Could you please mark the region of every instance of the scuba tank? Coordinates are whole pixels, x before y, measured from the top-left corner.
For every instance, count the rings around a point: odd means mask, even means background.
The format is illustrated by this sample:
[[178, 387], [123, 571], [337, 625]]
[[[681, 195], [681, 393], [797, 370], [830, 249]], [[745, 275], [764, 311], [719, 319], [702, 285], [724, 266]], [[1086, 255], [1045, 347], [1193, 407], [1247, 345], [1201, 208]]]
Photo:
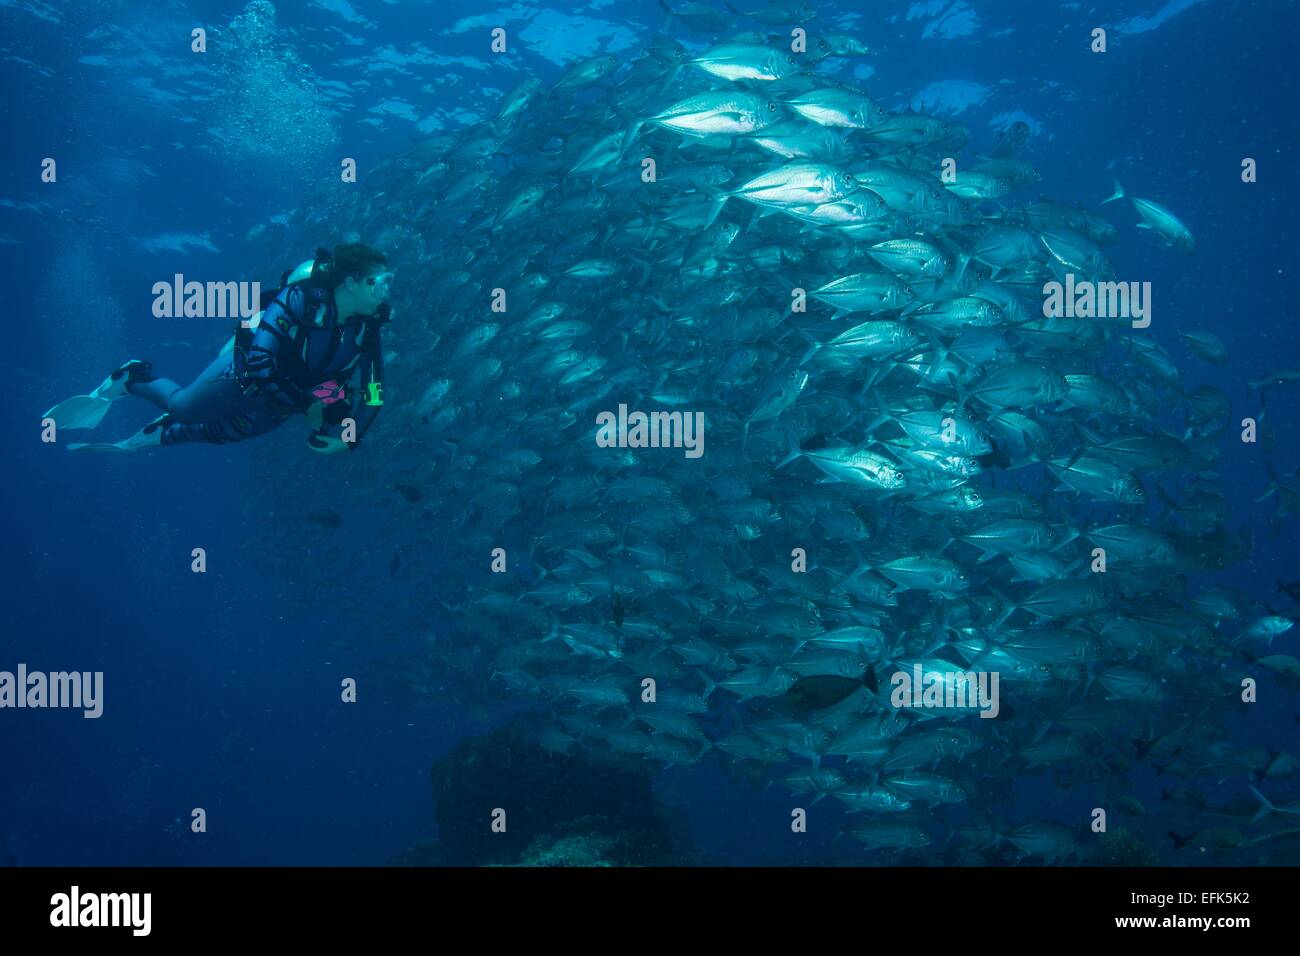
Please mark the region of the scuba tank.
[[[273, 291], [261, 291], [258, 312], [250, 319], [243, 321], [236, 327], [234, 335], [223, 347], [220, 354], [224, 356], [233, 352], [237, 344], [246, 349], [252, 338], [252, 333], [260, 323], [265, 310], [290, 285], [311, 280], [323, 288], [332, 288], [328, 282], [327, 273], [331, 256], [329, 251], [322, 247], [317, 250], [315, 258], [302, 262], [297, 267], [282, 274], [280, 286]], [[319, 321], [320, 310], [317, 315]]]

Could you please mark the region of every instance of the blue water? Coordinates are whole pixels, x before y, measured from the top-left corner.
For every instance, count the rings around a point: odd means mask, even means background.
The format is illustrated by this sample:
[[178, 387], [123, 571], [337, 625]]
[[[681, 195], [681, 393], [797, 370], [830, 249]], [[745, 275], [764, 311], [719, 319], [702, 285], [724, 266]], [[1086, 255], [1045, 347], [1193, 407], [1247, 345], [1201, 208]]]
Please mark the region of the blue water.
[[[291, 48], [238, 82], [188, 47], [193, 26], [228, 24], [237, 4], [0, 1], [0, 79], [3, 83], [0, 274], [6, 294], [8, 398], [0, 409], [6, 455], [0, 668], [105, 671], [106, 713], [95, 721], [71, 711], [0, 711], [0, 849], [24, 864], [381, 864], [435, 834], [428, 767], [466, 736], [490, 729], [470, 708], [414, 693], [374, 662], [421, 637], [392, 621], [385, 646], [341, 645], [323, 592], [318, 615], [286, 610], [286, 582], [266, 573], [256, 553], [272, 525], [300, 519], [256, 507], [274, 485], [312, 485], [312, 474], [258, 474], [245, 447], [191, 447], [147, 456], [79, 457], [39, 440], [38, 413], [59, 397], [89, 388], [126, 357], [147, 355], [181, 379], [202, 369], [228, 330], [150, 314], [152, 284], [180, 271], [201, 279], [277, 273], [335, 237], [309, 237], [294, 262], [250, 263], [241, 252], [245, 233], [300, 204], [302, 163], [349, 154], [363, 170], [429, 133], [495, 114], [498, 96], [531, 71], [551, 81], [574, 56], [621, 49], [663, 27], [662, 10], [647, 1], [497, 9], [472, 2], [278, 2], [275, 41]], [[1010, 118], [1026, 119], [1043, 193], [1095, 207], [1117, 175], [1135, 193], [1164, 199], [1197, 234], [1198, 252], [1189, 261], [1133, 228], [1132, 209], [1109, 207], [1123, 239], [1108, 251], [1122, 278], [1150, 281], [1157, 291], [1151, 334], [1197, 376], [1230, 396], [1234, 421], [1260, 410], [1243, 381], [1299, 364], [1295, 259], [1300, 188], [1290, 166], [1300, 152], [1293, 42], [1300, 20], [1295, 3], [1170, 0], [819, 4], [820, 18], [856, 11], [840, 28], [881, 52], [858, 63], [862, 83], [891, 110], [909, 103], [959, 119], [984, 143]], [[1273, 582], [1300, 580], [1293, 517], [1276, 536], [1267, 525], [1277, 500], [1253, 504], [1266, 485], [1265, 460], [1284, 475], [1299, 467], [1298, 382], [1271, 392], [1275, 450], [1224, 439], [1222, 465], [1235, 526], [1254, 531], [1255, 555], [1219, 578], [1283, 609], [1293, 606]], [[789, 795], [778, 787], [758, 795], [706, 765], [663, 772], [657, 786], [686, 811], [700, 857], [730, 863], [798, 861], [808, 849], [788, 835]], [[1243, 746], [1295, 747], [1297, 699], [1275, 686], [1233, 728]], [[1176, 331], [1212, 330], [1232, 356], [1225, 369], [1192, 362]], [[1078, 808], [1040, 777], [1024, 785], [1040, 816], [1079, 813]], [[508, 61], [487, 54], [487, 30], [501, 23], [511, 30], [516, 52]], [[254, 144], [239, 151], [211, 130], [248, 122]], [[1151, 806], [1161, 783], [1139, 766], [1132, 793]], [[364, 674], [358, 705], [339, 706], [339, 680]], [[300, 552], [279, 556], [283, 565], [322, 561], [304, 530]], [[391, 592], [359, 596], [380, 606], [415, 582], [378, 577]], [[1110, 28], [1110, 52], [1097, 56], [1087, 48], [1093, 26]], [[246, 112], [256, 93], [276, 102], [271, 118]], [[209, 814], [205, 839], [188, 832], [193, 807]], [[286, 77], [309, 74], [318, 95], [304, 98]], [[42, 158], [58, 160], [58, 184], [39, 181]], [[1258, 159], [1259, 182], [1241, 183], [1242, 158]], [[190, 573], [192, 548], [207, 549], [208, 573]], [[115, 409], [114, 433], [137, 424]], [[350, 511], [347, 534], [368, 533]]]

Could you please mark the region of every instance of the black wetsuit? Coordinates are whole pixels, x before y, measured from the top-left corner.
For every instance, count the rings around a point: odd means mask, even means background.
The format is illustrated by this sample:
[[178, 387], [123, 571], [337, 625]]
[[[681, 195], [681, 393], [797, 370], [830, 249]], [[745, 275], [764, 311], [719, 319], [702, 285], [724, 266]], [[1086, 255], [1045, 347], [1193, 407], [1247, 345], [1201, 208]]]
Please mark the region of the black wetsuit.
[[[342, 386], [347, 396], [326, 406], [326, 424], [310, 437], [314, 440], [340, 430], [339, 423], [350, 416], [356, 421], [356, 439], [364, 435], [379, 413], [381, 405], [366, 403], [368, 383], [382, 380], [382, 349], [379, 329], [387, 318], [354, 316], [339, 323], [332, 292], [304, 282], [283, 289], [265, 309], [258, 328], [237, 338], [235, 351], [217, 357], [188, 387], [163, 378], [129, 383], [128, 393], [145, 398], [168, 413], [173, 420], [163, 428], [162, 445], [198, 442], [221, 444], [240, 441], [272, 431], [295, 412], [305, 412], [314, 401], [313, 389], [330, 381]], [[359, 383], [356, 390], [349, 382], [355, 375]]]

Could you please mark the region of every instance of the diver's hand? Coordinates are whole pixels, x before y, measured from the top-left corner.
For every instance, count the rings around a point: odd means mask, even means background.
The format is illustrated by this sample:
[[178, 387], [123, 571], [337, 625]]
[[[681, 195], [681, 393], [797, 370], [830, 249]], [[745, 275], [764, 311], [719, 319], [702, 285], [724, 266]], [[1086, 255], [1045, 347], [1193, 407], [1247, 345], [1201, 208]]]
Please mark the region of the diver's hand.
[[313, 434], [308, 437], [308, 444], [315, 451], [322, 454], [333, 454], [347, 449], [351, 443], [345, 442], [340, 439], [321, 435]]

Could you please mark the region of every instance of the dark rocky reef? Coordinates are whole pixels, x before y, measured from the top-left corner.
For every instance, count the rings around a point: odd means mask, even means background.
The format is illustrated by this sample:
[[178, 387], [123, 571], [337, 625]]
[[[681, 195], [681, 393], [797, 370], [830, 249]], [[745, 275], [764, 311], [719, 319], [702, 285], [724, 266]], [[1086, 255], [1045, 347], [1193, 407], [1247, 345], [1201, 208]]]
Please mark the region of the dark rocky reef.
[[[439, 836], [436, 843], [420, 844], [391, 861], [396, 865], [641, 866], [687, 864], [683, 830], [652, 788], [650, 776], [591, 756], [549, 753], [541, 748], [522, 725], [512, 724], [487, 734], [462, 741], [450, 754], [432, 765], [432, 785]], [[506, 813], [506, 832], [492, 832], [493, 810], [501, 807]]]
[[1118, 828], [1104, 834], [1097, 864], [1103, 866], [1134, 867], [1150, 867], [1160, 865], [1160, 861], [1155, 851], [1148, 845], [1139, 839], [1126, 829]]

